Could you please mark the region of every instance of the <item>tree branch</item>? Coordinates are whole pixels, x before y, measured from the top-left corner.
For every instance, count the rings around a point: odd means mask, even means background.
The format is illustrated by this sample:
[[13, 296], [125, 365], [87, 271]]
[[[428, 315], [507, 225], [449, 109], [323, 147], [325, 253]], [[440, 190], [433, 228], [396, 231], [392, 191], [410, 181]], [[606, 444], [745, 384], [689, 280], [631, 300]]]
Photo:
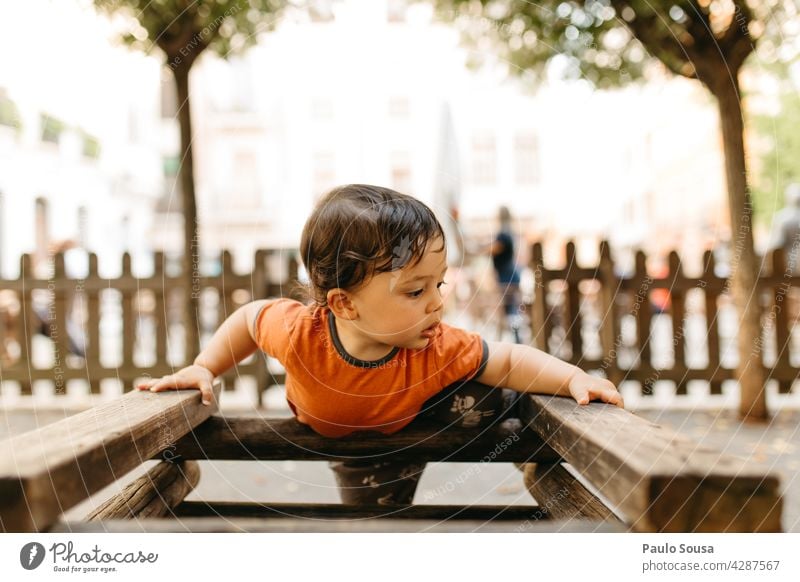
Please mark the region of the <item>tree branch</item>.
[[[626, 25], [631, 32], [653, 56], [657, 58], [674, 74], [695, 79], [694, 74], [687, 69], [692, 63], [692, 50], [676, 38], [667, 22], [663, 22], [663, 17], [654, 12], [647, 12], [639, 11], [631, 22], [626, 22]], [[612, 5], [620, 14], [624, 8], [634, 9], [628, 1], [611, 0]], [[668, 34], [662, 34], [664, 30]]]

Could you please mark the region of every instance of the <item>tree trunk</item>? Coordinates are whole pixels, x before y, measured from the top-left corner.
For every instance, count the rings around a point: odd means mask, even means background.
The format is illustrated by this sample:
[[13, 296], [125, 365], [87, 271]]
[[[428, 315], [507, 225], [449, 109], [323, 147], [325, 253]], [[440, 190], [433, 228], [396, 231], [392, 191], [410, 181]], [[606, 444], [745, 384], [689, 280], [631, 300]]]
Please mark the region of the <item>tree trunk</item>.
[[[182, 193], [182, 206], [184, 218], [184, 251], [182, 263], [182, 273], [185, 296], [184, 303], [185, 349], [185, 361], [191, 362], [199, 350], [199, 324], [198, 300], [200, 280], [199, 265], [200, 261], [199, 224], [197, 215], [193, 166], [192, 134], [189, 87], [189, 75], [192, 63], [185, 63], [171, 68], [176, 82], [181, 149], [180, 178]], [[181, 62], [180, 58], [171, 58], [170, 62]]]
[[718, 81], [709, 87], [718, 100], [724, 149], [731, 229], [731, 287], [734, 304], [739, 314], [738, 339], [739, 363], [737, 369], [737, 376], [740, 386], [740, 417], [744, 420], [760, 421], [768, 418], [765, 393], [765, 375], [762, 363], [760, 312], [760, 299], [757, 285], [759, 268], [754, 248], [752, 223], [753, 207], [747, 184], [746, 165], [743, 136], [743, 120], [737, 71], [722, 70]]

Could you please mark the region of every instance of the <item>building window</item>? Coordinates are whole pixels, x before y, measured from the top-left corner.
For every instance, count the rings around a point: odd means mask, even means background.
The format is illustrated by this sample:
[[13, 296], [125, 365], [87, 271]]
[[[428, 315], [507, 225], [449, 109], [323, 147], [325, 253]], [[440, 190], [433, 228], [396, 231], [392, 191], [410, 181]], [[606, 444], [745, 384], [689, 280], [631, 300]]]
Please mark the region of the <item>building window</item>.
[[5, 90], [0, 89], [0, 125], [11, 127], [17, 130], [21, 129], [21, 121], [18, 108], [14, 102], [6, 95]]
[[260, 208], [261, 201], [257, 160], [254, 152], [245, 151], [241, 151], [234, 154], [233, 165], [232, 201], [235, 208], [239, 210], [255, 210]]
[[82, 141], [82, 153], [86, 158], [97, 159], [100, 157], [101, 148], [99, 140], [94, 136], [86, 132], [81, 130], [80, 134]]
[[390, 162], [390, 169], [391, 175], [390, 179], [393, 190], [403, 193], [410, 193], [412, 188], [412, 178], [410, 156], [408, 152], [394, 152], [391, 157]]
[[473, 161], [472, 166], [473, 178], [474, 184], [487, 185], [494, 184], [496, 180], [496, 171], [497, 161], [496, 140], [494, 135], [488, 132], [474, 134], [472, 142]]
[[65, 127], [64, 123], [52, 116], [43, 114], [41, 116], [41, 140], [45, 142], [58, 144], [62, 132], [64, 131]]
[[538, 183], [540, 179], [539, 164], [539, 149], [538, 138], [534, 132], [525, 132], [516, 135], [514, 139], [515, 180], [518, 185], [529, 185]]

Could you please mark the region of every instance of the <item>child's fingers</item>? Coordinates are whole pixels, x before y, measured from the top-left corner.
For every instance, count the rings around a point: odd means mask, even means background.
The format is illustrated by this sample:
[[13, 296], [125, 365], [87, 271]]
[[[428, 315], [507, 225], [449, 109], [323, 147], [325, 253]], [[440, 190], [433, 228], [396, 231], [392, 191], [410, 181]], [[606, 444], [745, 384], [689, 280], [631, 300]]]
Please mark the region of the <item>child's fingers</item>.
[[590, 401], [590, 395], [589, 391], [585, 387], [573, 392], [573, 396], [577, 403], [583, 405], [587, 405]]
[[607, 391], [605, 401], [610, 404], [613, 404], [621, 408], [624, 408], [624, 404], [623, 399], [621, 395], [618, 391]]
[[195, 383], [188, 381], [180, 376], [176, 375], [170, 375], [162, 378], [154, 384], [150, 386], [150, 391], [155, 392], [160, 392], [166, 390], [176, 390], [184, 388], [195, 387]]
[[590, 391], [592, 399], [599, 399], [606, 403], [613, 404], [619, 407], [624, 408], [623, 400], [621, 395], [616, 389], [603, 388], [605, 389], [598, 389]]
[[195, 388], [200, 390], [202, 403], [209, 406], [214, 399], [212, 386], [211, 382], [189, 378], [179, 375], [170, 375], [159, 379], [141, 383], [138, 388], [143, 390], [148, 389], [152, 392], [160, 392], [168, 390], [177, 390], [191, 388]]
[[210, 382], [201, 382], [200, 387], [202, 402], [205, 405], [210, 405], [213, 399], [213, 393], [212, 386]]

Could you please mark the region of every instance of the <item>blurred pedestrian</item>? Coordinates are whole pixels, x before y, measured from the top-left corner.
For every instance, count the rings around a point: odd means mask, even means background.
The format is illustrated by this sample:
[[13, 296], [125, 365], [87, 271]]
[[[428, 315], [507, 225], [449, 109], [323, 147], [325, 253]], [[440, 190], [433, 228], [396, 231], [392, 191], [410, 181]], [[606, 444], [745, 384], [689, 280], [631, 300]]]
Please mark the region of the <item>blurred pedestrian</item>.
[[515, 262], [515, 246], [512, 228], [512, 216], [508, 207], [500, 206], [498, 214], [499, 229], [490, 249], [497, 281], [502, 299], [506, 321], [514, 336], [515, 343], [521, 343], [520, 332], [522, 321], [520, 310], [521, 305], [519, 288], [520, 280], [520, 275]]
[[780, 248], [784, 249], [787, 274], [794, 275], [800, 273], [798, 258], [800, 243], [800, 184], [792, 183], [785, 189], [785, 207], [776, 214], [773, 223], [773, 230], [769, 244], [770, 250]]

